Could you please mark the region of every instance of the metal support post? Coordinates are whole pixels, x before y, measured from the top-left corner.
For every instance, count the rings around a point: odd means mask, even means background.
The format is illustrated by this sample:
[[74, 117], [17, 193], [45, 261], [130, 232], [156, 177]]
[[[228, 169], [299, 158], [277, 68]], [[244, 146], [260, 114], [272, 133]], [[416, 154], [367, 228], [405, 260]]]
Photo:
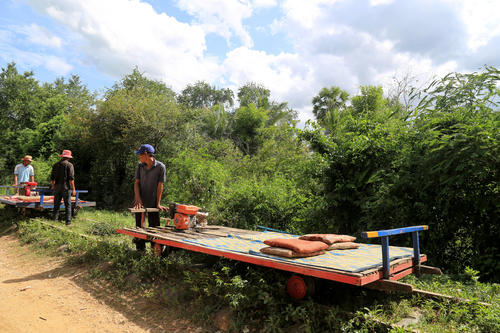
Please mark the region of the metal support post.
[[414, 231], [413, 233], [412, 231], [412, 240], [414, 252], [414, 261], [415, 273], [417, 277], [420, 276], [420, 255], [419, 240], [419, 236], [418, 231]]
[[389, 245], [389, 237], [384, 235], [381, 239], [382, 254], [383, 266], [384, 279], [389, 279], [390, 274]]

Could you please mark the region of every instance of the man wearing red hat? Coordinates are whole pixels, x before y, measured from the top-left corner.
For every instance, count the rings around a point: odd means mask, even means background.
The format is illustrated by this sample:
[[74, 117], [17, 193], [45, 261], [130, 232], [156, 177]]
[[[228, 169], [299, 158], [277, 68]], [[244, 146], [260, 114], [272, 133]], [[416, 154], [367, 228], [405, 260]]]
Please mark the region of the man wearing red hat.
[[54, 191], [54, 220], [58, 220], [61, 200], [62, 198], [64, 201], [66, 216], [66, 225], [71, 225], [71, 196], [76, 196], [76, 193], [74, 181], [74, 169], [73, 164], [69, 162], [69, 159], [73, 158], [70, 150], [63, 150], [60, 161], [54, 164], [52, 168], [51, 177], [52, 188]]

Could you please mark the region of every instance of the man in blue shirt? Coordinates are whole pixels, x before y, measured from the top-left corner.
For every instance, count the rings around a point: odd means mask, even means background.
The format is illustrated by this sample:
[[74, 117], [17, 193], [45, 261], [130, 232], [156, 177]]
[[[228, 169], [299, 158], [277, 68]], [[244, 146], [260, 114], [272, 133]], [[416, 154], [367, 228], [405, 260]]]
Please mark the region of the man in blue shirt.
[[[34, 170], [32, 166], [30, 164], [32, 160], [32, 156], [28, 155], [26, 155], [23, 159], [23, 163], [19, 164], [16, 165], [14, 171], [14, 184], [12, 185], [16, 186], [21, 185], [27, 182], [34, 182]], [[18, 189], [15, 193], [19, 193]]]
[[[155, 150], [150, 144], [143, 144], [136, 152], [139, 157], [140, 162], [136, 171], [135, 176], [134, 190], [135, 198], [134, 209], [145, 208], [157, 208], [160, 210], [167, 210], [168, 208], [161, 206], [161, 201], [163, 186], [166, 176], [166, 169], [163, 163], [155, 159], [154, 154]], [[148, 223], [150, 227], [155, 227], [160, 225], [159, 212], [148, 212]], [[145, 250], [145, 241], [140, 239], [135, 239], [136, 247], [139, 250]], [[136, 213], [136, 227], [142, 227], [143, 213]]]

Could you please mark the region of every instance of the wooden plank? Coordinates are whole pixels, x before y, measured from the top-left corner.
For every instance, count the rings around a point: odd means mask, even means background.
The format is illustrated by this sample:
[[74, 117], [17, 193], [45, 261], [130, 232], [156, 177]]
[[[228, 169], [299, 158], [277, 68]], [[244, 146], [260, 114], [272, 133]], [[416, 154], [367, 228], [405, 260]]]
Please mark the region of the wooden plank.
[[155, 208], [137, 208], [139, 209], [132, 208], [128, 208], [128, 210], [132, 213], [150, 212], [159, 212], [160, 210], [161, 209]]
[[441, 275], [443, 274], [440, 268], [430, 266], [420, 265], [420, 273], [423, 274], [430, 274]]
[[381, 279], [363, 286], [370, 289], [385, 291], [389, 292], [390, 291], [396, 291], [401, 292], [410, 293], [414, 290], [412, 285], [396, 281], [389, 280], [385, 279]]
[[156, 230], [152, 228], [147, 228], [143, 229], [139, 228], [138, 229], [126, 228], [121, 228], [128, 231], [140, 233], [147, 236], [152, 237], [159, 239], [161, 239], [181, 241], [186, 238], [191, 239], [197, 239], [202, 238], [198, 236], [200, 235], [192, 235], [184, 233], [179, 233], [175, 232], [167, 233]]
[[390, 280], [394, 280], [395, 281], [401, 279], [406, 276], [411, 274], [415, 272], [416, 268], [417, 267], [413, 266], [393, 274], [390, 276]]
[[[420, 295], [426, 297], [440, 299], [446, 299], [451, 301], [460, 302], [466, 302], [464, 303], [472, 302], [472, 300], [453, 296], [446, 295], [438, 293], [422, 290], [418, 289], [414, 289], [412, 293]], [[490, 303], [482, 302], [476, 302], [479, 304], [486, 306], [491, 306], [491, 304]]]
[[[413, 266], [413, 262], [412, 258], [401, 258], [397, 262], [391, 263], [390, 274], [392, 280], [392, 276], [397, 273], [405, 270]], [[363, 272], [361, 272], [365, 274], [369, 272], [369, 274], [365, 275], [362, 281], [362, 285], [364, 285], [378, 280], [383, 279], [383, 272], [381, 268], [376, 271], [371, 270]], [[425, 255], [421, 255], [421, 261], [425, 261], [427, 259]]]
[[[400, 271], [394, 267], [408, 262], [413, 261], [413, 258], [405, 257], [406, 258], [402, 258], [391, 261], [391, 273], [393, 273], [396, 271]], [[377, 273], [381, 270], [382, 266], [382, 265], [376, 268], [373, 268], [363, 272], [364, 275], [376, 274]], [[427, 255], [423, 254], [422, 253], [420, 262], [425, 262], [427, 259]]]

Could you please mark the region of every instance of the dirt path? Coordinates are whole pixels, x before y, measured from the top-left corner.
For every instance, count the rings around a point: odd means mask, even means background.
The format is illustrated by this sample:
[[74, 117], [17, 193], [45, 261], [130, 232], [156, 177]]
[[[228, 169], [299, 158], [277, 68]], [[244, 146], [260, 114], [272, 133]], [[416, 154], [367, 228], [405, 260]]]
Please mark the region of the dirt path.
[[14, 233], [0, 234], [0, 332], [16, 333], [21, 332], [188, 332], [203, 332], [201, 328], [195, 327], [192, 323], [178, 318], [174, 309], [166, 309], [165, 305], [157, 304], [153, 301], [131, 295], [121, 295], [101, 284], [88, 278], [84, 268], [65, 265], [60, 259], [33, 254], [28, 246], [21, 246]]

